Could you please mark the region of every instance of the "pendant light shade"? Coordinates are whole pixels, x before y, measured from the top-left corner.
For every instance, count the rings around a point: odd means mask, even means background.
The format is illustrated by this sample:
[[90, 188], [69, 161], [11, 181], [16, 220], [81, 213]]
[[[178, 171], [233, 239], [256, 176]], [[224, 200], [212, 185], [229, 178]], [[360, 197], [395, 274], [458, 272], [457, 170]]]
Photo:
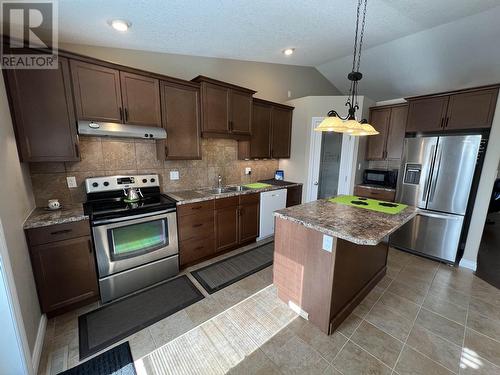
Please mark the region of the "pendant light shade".
[[336, 116], [328, 116], [313, 130], [318, 131], [323, 131], [332, 132], [330, 131], [339, 132], [343, 132], [347, 129], [346, 128], [343, 121], [338, 117]]
[[353, 59], [352, 70], [347, 77], [350, 82], [350, 87], [346, 106], [348, 106], [348, 114], [344, 117], [340, 116], [335, 110], [331, 110], [326, 118], [313, 130], [320, 131], [331, 131], [347, 133], [353, 136], [359, 136], [376, 135], [380, 133], [365, 120], [358, 121], [356, 118], [356, 112], [359, 108], [358, 103], [358, 85], [363, 76], [359, 70], [365, 25], [367, 4], [367, 0], [357, 0], [357, 5], [356, 22], [353, 55]]

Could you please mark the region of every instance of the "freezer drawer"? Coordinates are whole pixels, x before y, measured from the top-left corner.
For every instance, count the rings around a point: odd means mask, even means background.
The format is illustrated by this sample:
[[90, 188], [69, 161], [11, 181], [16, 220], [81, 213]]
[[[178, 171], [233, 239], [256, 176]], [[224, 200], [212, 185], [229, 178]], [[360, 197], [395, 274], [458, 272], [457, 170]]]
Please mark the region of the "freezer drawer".
[[451, 263], [455, 262], [461, 232], [463, 223], [463, 217], [458, 215], [441, 214], [422, 212], [391, 235], [389, 241], [391, 246], [413, 252], [419, 253]]

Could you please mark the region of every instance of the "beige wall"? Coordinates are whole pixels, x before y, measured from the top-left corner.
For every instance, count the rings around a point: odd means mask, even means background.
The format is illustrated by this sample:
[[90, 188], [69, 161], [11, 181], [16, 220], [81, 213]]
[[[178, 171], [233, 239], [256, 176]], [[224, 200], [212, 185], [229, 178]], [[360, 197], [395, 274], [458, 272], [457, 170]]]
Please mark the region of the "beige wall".
[[27, 245], [22, 227], [24, 221], [34, 207], [34, 201], [27, 166], [19, 162], [16, 144], [6, 94], [4, 82], [2, 77], [0, 84], [0, 177], [0, 200], [0, 216], [3, 223], [8, 252], [26, 334], [30, 351], [32, 354], [41, 316]]
[[[244, 61], [160, 53], [144, 51], [64, 44], [60, 44], [59, 48], [112, 62], [187, 80], [190, 80], [198, 75], [202, 75], [250, 88], [257, 91], [255, 97], [279, 102], [283, 102], [295, 98], [312, 95], [336, 95], [340, 92], [322, 75], [313, 67], [307, 67], [288, 65]], [[288, 91], [291, 91], [291, 97], [287, 96]]]
[[[157, 158], [155, 141], [147, 140], [120, 139], [91, 137], [80, 136], [81, 161], [69, 163], [30, 163], [30, 169], [34, 193], [37, 206], [45, 206], [48, 199], [58, 198], [65, 205], [71, 203], [80, 203], [85, 201], [85, 195], [84, 184], [85, 178], [98, 176], [128, 174], [154, 173], [159, 175], [162, 189], [165, 192], [211, 186], [215, 186], [219, 173], [223, 178], [223, 184], [233, 184], [253, 182], [262, 179], [272, 178], [278, 166], [278, 160], [246, 161], [237, 161], [237, 144], [236, 140], [220, 139], [202, 139], [202, 160], [168, 161], [159, 161]], [[67, 188], [66, 180], [67, 176], [75, 176], [79, 187], [72, 189]], [[172, 169], [179, 171], [180, 180], [169, 181], [169, 173]], [[251, 176], [244, 175], [244, 167], [252, 167], [252, 172]]]

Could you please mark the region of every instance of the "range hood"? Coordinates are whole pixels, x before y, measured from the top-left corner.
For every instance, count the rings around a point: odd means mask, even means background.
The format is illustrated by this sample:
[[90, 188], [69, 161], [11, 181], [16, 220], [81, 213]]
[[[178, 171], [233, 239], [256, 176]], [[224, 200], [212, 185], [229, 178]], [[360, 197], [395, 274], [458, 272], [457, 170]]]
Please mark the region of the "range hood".
[[107, 122], [79, 121], [78, 124], [78, 132], [80, 135], [101, 136], [135, 138], [148, 139], [166, 139], [166, 133], [165, 129], [158, 127], [141, 126]]

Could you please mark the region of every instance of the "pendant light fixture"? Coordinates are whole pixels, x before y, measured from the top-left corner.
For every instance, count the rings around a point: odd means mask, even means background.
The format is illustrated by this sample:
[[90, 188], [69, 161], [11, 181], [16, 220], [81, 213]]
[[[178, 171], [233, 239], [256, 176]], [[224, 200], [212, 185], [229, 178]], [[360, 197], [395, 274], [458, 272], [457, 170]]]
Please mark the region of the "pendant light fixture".
[[355, 33], [352, 70], [347, 77], [350, 82], [350, 87], [347, 101], [345, 105], [349, 107], [347, 116], [342, 117], [334, 110], [329, 111], [328, 116], [313, 130], [320, 131], [331, 131], [343, 133], [347, 133], [354, 136], [376, 135], [380, 133], [364, 119], [358, 121], [356, 118], [356, 112], [359, 108], [358, 101], [358, 84], [362, 77], [362, 73], [359, 72], [360, 60], [364, 34], [367, 4], [367, 0], [358, 0]]

